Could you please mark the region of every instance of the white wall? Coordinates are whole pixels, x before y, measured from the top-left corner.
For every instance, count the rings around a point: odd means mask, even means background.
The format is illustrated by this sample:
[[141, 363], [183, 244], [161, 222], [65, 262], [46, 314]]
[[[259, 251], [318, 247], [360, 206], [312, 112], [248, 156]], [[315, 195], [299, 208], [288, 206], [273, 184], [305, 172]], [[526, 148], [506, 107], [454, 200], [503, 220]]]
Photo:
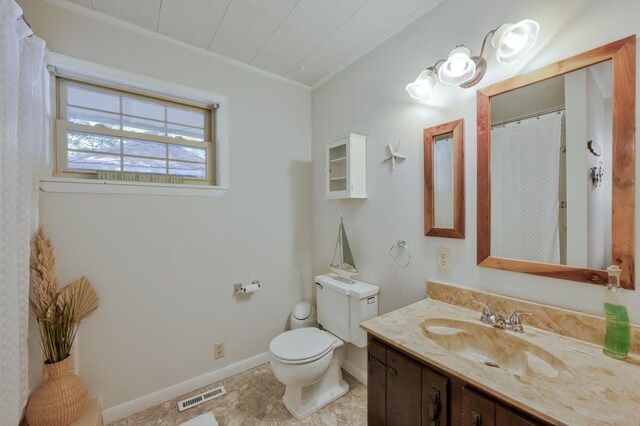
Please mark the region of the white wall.
[[587, 73], [587, 140], [592, 140], [602, 148], [602, 156], [596, 157], [587, 150], [587, 168], [596, 167], [602, 163], [604, 172], [602, 185], [594, 189], [590, 178], [588, 179], [587, 192], [588, 205], [587, 209], [588, 229], [588, 267], [601, 268], [611, 265], [611, 211], [612, 177], [611, 162], [613, 150], [612, 145], [612, 131], [611, 122], [607, 119], [611, 115], [612, 103], [611, 98], [605, 98], [594, 77], [593, 73], [590, 69]]
[[[100, 308], [82, 327], [79, 345], [80, 372], [94, 394], [102, 395], [104, 409], [266, 351], [271, 338], [283, 331], [292, 306], [302, 298], [302, 282], [311, 287], [310, 240], [310, 166], [311, 94], [302, 88], [253, 72], [208, 54], [36, 0], [24, 0], [20, 3], [37, 35], [45, 39], [51, 51], [227, 96], [230, 104], [230, 190], [222, 197], [210, 198], [61, 194], [41, 193], [41, 221], [55, 245], [58, 274], [63, 284], [83, 274], [90, 278], [100, 297]], [[259, 279], [264, 289], [241, 301], [234, 298], [233, 283]], [[225, 341], [226, 357], [213, 361], [213, 344]]]
[[[605, 289], [599, 286], [476, 267], [476, 107], [475, 88], [465, 90], [438, 85], [434, 101], [430, 107], [411, 101], [403, 87], [414, 79], [424, 67], [447, 55], [450, 49], [463, 42], [477, 53], [486, 31], [504, 23], [532, 17], [542, 25], [539, 43], [530, 61], [510, 66], [489, 62], [488, 71], [480, 87], [590, 49], [640, 31], [640, 25], [635, 17], [640, 13], [640, 3], [633, 0], [610, 2], [576, 0], [521, 2], [505, 0], [448, 0], [313, 92], [313, 245], [314, 273], [327, 272], [340, 214], [344, 213], [344, 220], [361, 279], [381, 286], [380, 311], [384, 313], [424, 298], [426, 279], [433, 278], [458, 283], [502, 294], [592, 313], [601, 313]], [[465, 119], [466, 240], [423, 237], [423, 198], [422, 129], [459, 118]], [[368, 136], [368, 200], [324, 201], [323, 142], [347, 135], [350, 131]], [[401, 239], [405, 240], [413, 253], [413, 264], [405, 270], [395, 269], [388, 258], [389, 245]], [[381, 163], [387, 143], [402, 140], [402, 148], [409, 158], [397, 166], [394, 172]], [[449, 247], [452, 254], [452, 272], [442, 272], [436, 269], [436, 247]], [[632, 321], [640, 323], [640, 291], [626, 293]], [[364, 369], [365, 363], [364, 352], [350, 348], [349, 359]]]

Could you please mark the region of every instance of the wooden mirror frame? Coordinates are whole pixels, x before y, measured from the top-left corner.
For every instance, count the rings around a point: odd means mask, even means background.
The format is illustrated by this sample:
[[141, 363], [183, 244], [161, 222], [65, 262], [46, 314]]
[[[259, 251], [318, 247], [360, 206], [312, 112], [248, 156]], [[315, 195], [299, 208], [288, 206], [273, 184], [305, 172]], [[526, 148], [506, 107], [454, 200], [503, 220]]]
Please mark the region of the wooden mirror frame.
[[[425, 236], [432, 236], [465, 239], [465, 205], [464, 182], [464, 155], [463, 132], [463, 120], [459, 119], [451, 122], [424, 129], [424, 214]], [[454, 152], [453, 158], [454, 176], [454, 184], [453, 228], [435, 228], [435, 203], [434, 198], [433, 151], [434, 139], [438, 136], [452, 132]]]
[[609, 279], [606, 270], [584, 268], [565, 265], [542, 263], [513, 259], [494, 257], [490, 255], [490, 215], [491, 211], [490, 162], [491, 97], [599, 63], [611, 60], [613, 72], [612, 121], [613, 130], [612, 149], [613, 176], [612, 189], [612, 262], [622, 268], [621, 283], [623, 288], [635, 290], [634, 262], [635, 252], [635, 150], [636, 82], [636, 35], [628, 37], [546, 66], [534, 71], [508, 79], [478, 90], [477, 95], [477, 157], [478, 193], [477, 220], [478, 224], [477, 247], [477, 264], [486, 267], [601, 285], [606, 285]]

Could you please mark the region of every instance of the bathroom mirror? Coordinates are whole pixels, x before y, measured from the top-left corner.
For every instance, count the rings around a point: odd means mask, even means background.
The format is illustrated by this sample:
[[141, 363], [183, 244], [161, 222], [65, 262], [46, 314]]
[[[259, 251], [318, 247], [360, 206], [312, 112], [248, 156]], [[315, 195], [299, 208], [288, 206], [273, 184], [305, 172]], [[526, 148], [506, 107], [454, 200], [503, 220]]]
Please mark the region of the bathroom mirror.
[[464, 239], [465, 227], [464, 193], [463, 120], [457, 120], [424, 130], [424, 205], [425, 235]]
[[606, 267], [614, 263], [622, 268], [621, 286], [634, 290], [635, 126], [635, 35], [550, 65], [535, 71], [500, 82], [478, 91], [478, 264], [482, 266], [604, 285], [608, 282]]

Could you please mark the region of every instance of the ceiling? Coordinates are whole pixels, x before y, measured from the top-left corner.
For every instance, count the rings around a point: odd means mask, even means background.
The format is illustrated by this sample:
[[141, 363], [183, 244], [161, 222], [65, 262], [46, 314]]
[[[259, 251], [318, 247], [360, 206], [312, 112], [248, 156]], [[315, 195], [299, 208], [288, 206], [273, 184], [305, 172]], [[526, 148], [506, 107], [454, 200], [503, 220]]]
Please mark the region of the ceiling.
[[134, 0], [70, 0], [76, 3], [94, 10], [239, 61], [311, 87], [324, 81], [439, 4], [444, 0]]

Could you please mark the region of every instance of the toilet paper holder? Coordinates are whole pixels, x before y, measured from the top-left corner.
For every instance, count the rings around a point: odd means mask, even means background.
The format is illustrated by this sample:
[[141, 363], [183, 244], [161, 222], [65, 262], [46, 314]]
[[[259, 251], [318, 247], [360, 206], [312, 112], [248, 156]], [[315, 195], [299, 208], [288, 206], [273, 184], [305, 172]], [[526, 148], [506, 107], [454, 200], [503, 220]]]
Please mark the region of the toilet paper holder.
[[[238, 283], [234, 284], [234, 291], [246, 293], [248, 285], [247, 287], [245, 284], [241, 283]], [[259, 280], [255, 280], [251, 282], [250, 286], [257, 286], [258, 290], [261, 286]]]

